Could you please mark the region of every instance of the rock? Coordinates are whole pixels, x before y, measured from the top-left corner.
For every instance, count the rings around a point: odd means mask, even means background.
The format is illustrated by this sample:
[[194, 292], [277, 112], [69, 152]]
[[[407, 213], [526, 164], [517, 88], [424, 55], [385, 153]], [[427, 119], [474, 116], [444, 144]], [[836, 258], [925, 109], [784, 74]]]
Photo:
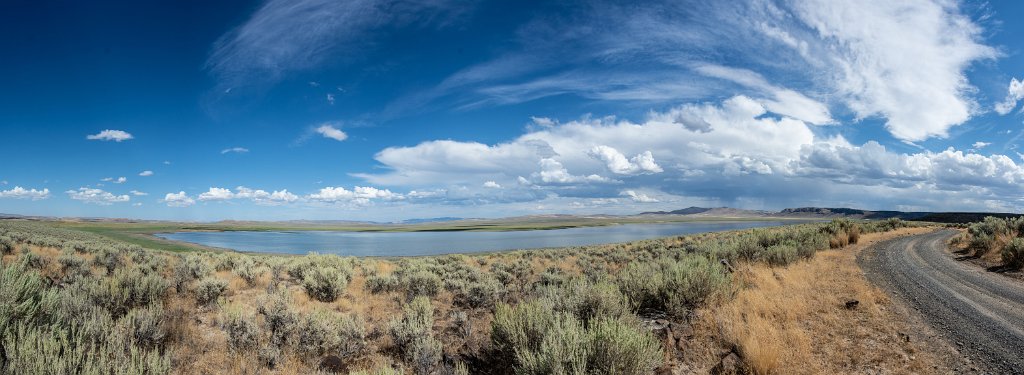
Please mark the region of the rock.
[[845, 308], [849, 310], [851, 310], [856, 309], [859, 305], [860, 301], [854, 299], [852, 300], [848, 300], [845, 304]]
[[338, 356], [334, 355], [327, 355], [321, 359], [319, 366], [319, 370], [334, 373], [347, 373], [348, 371], [347, 367], [344, 362], [343, 359]]
[[670, 328], [676, 339], [682, 339], [689, 338], [693, 337], [694, 333], [693, 327], [689, 324], [683, 323], [676, 323], [674, 322], [670, 324]]
[[902, 332], [898, 332], [898, 335], [902, 341], [910, 343], [911, 339], [909, 335]]
[[719, 363], [715, 367], [711, 369], [710, 373], [714, 375], [739, 374], [743, 372], [741, 367], [742, 363], [738, 355], [734, 352], [730, 351], [727, 355], [723, 357]]

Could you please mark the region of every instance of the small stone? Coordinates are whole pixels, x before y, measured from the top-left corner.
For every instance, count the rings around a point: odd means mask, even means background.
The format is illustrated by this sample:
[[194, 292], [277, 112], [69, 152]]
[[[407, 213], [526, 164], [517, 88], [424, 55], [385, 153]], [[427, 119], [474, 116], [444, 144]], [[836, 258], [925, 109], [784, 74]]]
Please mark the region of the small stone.
[[854, 299], [855, 300], [848, 300], [845, 304], [845, 308], [849, 310], [852, 310], [858, 307], [860, 302], [859, 301]]

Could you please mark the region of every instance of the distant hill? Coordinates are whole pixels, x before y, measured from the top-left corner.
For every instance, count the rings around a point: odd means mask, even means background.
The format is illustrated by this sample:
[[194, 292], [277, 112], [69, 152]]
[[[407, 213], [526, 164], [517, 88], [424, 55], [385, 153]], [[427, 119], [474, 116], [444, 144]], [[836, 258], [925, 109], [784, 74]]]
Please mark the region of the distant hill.
[[1004, 218], [1024, 216], [1024, 214], [1008, 213], [964, 212], [914, 212], [892, 211], [885, 210], [877, 211], [849, 208], [808, 207], [787, 208], [777, 212], [737, 209], [725, 207], [711, 208], [690, 207], [682, 209], [669, 211], [644, 212], [639, 215], [680, 215], [718, 217], [767, 217], [820, 219], [841, 218], [876, 220], [882, 220], [890, 218], [898, 218], [903, 220], [936, 222], [941, 223], [965, 223], [983, 220], [987, 216], [992, 216]]

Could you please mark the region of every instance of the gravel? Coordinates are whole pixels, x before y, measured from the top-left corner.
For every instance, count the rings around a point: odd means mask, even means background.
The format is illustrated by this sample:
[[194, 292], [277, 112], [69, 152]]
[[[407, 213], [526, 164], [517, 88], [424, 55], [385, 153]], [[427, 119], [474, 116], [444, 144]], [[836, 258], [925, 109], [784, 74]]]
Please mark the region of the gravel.
[[902, 237], [878, 243], [861, 254], [857, 261], [865, 271], [868, 279], [922, 315], [923, 319], [966, 356], [960, 363], [970, 364], [963, 368], [983, 373], [1024, 374], [1024, 283], [990, 272], [965, 262], [957, 262], [947, 250], [947, 240], [958, 232], [951, 230], [942, 230], [925, 234]]

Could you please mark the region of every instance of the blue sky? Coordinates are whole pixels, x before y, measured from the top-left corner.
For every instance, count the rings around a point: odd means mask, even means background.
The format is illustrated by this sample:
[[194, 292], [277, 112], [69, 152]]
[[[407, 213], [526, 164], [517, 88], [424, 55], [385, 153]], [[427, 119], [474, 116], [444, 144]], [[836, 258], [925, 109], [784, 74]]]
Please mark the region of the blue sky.
[[386, 221], [440, 216], [485, 217], [561, 213], [632, 213], [697, 205], [768, 209], [811, 205], [914, 210], [1021, 211], [1024, 201], [1022, 155], [1024, 72], [1023, 5], [1018, 2], [896, 1], [833, 2], [829, 1], [645, 2], [528, 2], [271, 0], [206, 2], [198, 1], [111, 2], [17, 1], [0, 4], [0, 126], [5, 154], [0, 165], [0, 213], [190, 220], [253, 219], [345, 219]]

